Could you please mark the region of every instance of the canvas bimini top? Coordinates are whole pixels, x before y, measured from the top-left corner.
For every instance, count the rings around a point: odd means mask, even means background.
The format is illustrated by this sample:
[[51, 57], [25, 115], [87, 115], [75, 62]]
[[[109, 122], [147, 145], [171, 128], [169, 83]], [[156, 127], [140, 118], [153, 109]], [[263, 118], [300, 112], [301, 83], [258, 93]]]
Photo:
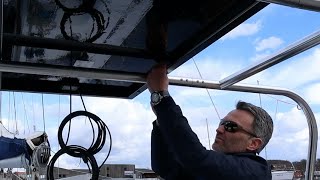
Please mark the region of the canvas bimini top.
[[156, 28], [158, 21], [167, 25], [168, 43], [164, 58], [169, 65], [171, 71], [179, 66], [269, 4], [252, 0], [221, 0], [217, 1], [207, 0], [190, 1], [180, 0], [93, 0], [7, 0], [1, 2], [3, 13], [1, 20], [2, 33], [1, 34], [1, 67], [1, 89], [11, 91], [39, 92], [63, 94], [78, 94], [105, 97], [133, 98], [146, 89], [145, 83], [138, 82], [113, 80], [112, 75], [123, 76], [129, 75], [145, 76], [152, 66], [156, 64], [155, 55], [146, 49], [147, 17], [153, 17]]

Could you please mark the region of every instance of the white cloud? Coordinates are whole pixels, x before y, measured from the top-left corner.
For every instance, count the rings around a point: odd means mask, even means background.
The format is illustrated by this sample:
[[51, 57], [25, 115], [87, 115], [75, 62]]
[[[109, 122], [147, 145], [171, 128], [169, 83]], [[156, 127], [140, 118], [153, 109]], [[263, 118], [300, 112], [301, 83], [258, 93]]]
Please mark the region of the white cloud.
[[261, 30], [262, 25], [261, 21], [257, 21], [253, 23], [243, 23], [238, 26], [234, 29], [221, 38], [223, 40], [230, 39], [234, 39], [238, 37], [246, 36], [250, 36], [255, 34]]
[[[295, 106], [288, 111], [279, 112], [274, 120], [274, 130], [273, 135], [267, 147], [267, 155], [269, 159], [284, 159], [291, 160], [302, 159], [307, 157], [309, 135], [309, 131], [307, 121], [302, 111], [297, 109]], [[280, 108], [284, 104], [280, 104], [279, 107]]]
[[320, 48], [314, 48], [304, 55], [300, 55], [299, 57], [295, 57], [281, 64], [279, 64], [271, 69], [267, 70], [261, 72], [244, 80], [243, 83], [256, 84], [258, 79], [261, 85], [276, 86], [283, 87], [291, 89], [300, 88], [297, 90], [303, 90], [299, 87], [303, 87], [307, 84], [316, 81], [318, 81], [320, 76], [320, 72], [318, 67], [320, 67]]
[[272, 36], [270, 37], [269, 37], [265, 39], [263, 39], [255, 43], [257, 44], [255, 48], [257, 52], [258, 51], [262, 51], [268, 49], [275, 49], [277, 48], [285, 42], [280, 38]]
[[262, 53], [256, 54], [254, 57], [250, 58], [250, 61], [253, 62], [257, 62], [262, 60], [267, 57], [272, 53], [268, 52], [264, 52]]
[[[226, 59], [222, 59], [209, 57], [199, 60], [195, 60], [195, 61], [203, 79], [208, 80], [219, 80], [224, 77], [242, 68], [244, 64], [243, 65], [239, 59], [238, 63], [234, 63], [234, 60]], [[192, 78], [201, 79], [196, 67], [192, 60], [191, 60], [187, 62], [187, 63], [173, 71], [173, 72], [168, 75], [171, 76], [175, 76], [188, 78]]]
[[302, 110], [300, 110], [296, 107], [293, 107], [290, 111], [286, 112], [281, 112], [277, 114], [275, 121], [275, 126], [282, 127], [286, 127], [286, 131], [281, 131], [281, 129], [279, 129], [279, 133], [286, 133], [295, 132], [307, 127], [307, 121], [305, 116]]
[[315, 83], [317, 84], [314, 84], [306, 88], [305, 92], [305, 96], [307, 100], [310, 104], [320, 104], [320, 83]]

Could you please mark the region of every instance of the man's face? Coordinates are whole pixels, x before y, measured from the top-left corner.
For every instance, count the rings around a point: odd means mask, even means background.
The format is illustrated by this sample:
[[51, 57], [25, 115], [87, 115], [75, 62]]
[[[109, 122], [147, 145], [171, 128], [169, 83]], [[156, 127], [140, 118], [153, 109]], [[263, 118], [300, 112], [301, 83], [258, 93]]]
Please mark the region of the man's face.
[[[212, 146], [213, 150], [220, 152], [227, 153], [247, 152], [246, 151], [248, 146], [252, 137], [252, 136], [247, 133], [243, 131], [238, 130], [240, 131], [230, 132], [226, 131], [223, 125], [219, 125], [219, 126], [216, 130], [217, 134], [214, 142]], [[249, 132], [253, 132], [252, 128], [252, 124], [254, 119], [254, 116], [250, 113], [246, 111], [242, 110], [234, 110], [230, 112], [221, 120], [224, 121], [231, 121], [242, 127], [245, 130]]]

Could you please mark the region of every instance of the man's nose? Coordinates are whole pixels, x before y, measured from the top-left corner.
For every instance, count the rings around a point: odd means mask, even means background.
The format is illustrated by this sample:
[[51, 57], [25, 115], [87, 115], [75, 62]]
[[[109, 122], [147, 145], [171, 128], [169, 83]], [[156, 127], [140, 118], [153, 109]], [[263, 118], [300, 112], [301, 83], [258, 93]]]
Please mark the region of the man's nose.
[[224, 133], [224, 126], [223, 125], [219, 125], [217, 129], [216, 130], [217, 133]]

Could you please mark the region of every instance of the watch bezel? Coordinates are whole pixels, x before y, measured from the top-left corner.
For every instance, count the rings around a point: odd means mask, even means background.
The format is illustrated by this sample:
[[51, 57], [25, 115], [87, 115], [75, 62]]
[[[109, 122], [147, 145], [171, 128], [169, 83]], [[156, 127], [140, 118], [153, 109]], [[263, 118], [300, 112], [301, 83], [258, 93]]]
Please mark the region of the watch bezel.
[[163, 98], [169, 96], [170, 96], [169, 92], [165, 90], [166, 91], [155, 91], [151, 93], [151, 104], [154, 106], [160, 103]]
[[161, 94], [158, 92], [152, 92], [151, 95], [151, 103], [158, 103], [161, 99]]

